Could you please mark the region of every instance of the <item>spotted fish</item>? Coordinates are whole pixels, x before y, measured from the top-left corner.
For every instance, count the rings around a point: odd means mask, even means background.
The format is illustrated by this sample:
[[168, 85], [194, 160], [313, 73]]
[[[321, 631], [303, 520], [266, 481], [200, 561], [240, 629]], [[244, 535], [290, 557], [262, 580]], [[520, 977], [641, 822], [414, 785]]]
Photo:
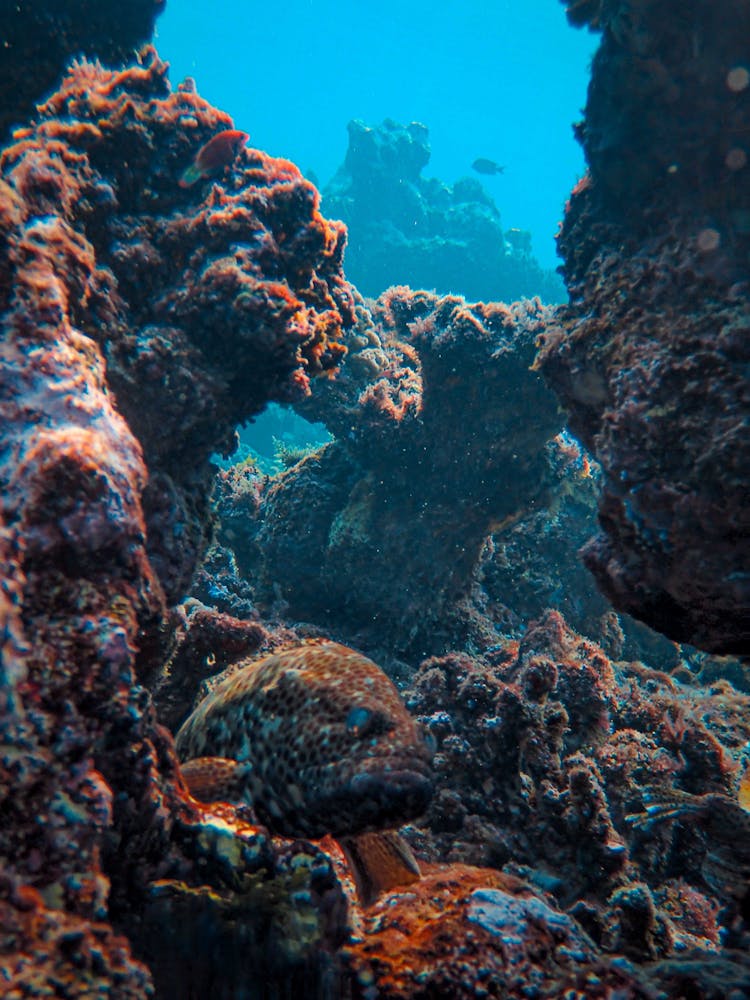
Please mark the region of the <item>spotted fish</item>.
[[249, 803], [262, 823], [280, 836], [318, 839], [328, 833], [339, 841], [351, 867], [361, 899], [367, 904], [386, 889], [418, 879], [420, 870], [408, 846], [394, 829], [425, 811], [432, 793], [431, 750], [389, 679], [373, 662], [349, 648], [330, 641], [313, 641], [281, 651], [242, 666], [215, 687], [180, 728], [175, 741], [186, 782], [193, 796], [206, 803], [220, 799]]

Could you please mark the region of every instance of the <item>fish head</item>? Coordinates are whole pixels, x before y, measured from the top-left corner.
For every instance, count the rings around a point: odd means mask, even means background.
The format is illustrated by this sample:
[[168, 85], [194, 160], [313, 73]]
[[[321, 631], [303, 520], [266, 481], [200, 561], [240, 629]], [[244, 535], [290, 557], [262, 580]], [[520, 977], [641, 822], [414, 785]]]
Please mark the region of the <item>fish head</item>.
[[258, 696], [259, 717], [266, 728], [265, 749], [260, 755], [266, 762], [264, 773], [257, 775], [251, 799], [259, 818], [275, 831], [288, 836], [320, 837], [327, 833], [339, 837], [396, 827], [423, 814], [432, 796], [431, 747], [418, 723], [409, 715], [394, 685], [376, 664], [356, 652], [334, 643], [302, 646], [295, 662], [290, 662]]

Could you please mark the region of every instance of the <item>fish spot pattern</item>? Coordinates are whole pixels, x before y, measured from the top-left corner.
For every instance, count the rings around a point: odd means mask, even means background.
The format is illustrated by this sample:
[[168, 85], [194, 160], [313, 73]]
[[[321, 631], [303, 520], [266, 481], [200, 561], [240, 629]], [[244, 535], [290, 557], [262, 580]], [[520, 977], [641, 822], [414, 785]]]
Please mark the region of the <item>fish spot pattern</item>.
[[275, 833], [293, 837], [347, 836], [397, 827], [423, 813], [432, 794], [431, 751], [415, 721], [408, 714], [393, 684], [375, 663], [353, 650], [331, 641], [311, 641], [242, 665], [210, 693], [186, 721], [176, 736], [177, 752], [183, 761], [201, 757], [227, 758], [251, 764], [241, 785], [240, 797], [252, 805], [259, 819]]

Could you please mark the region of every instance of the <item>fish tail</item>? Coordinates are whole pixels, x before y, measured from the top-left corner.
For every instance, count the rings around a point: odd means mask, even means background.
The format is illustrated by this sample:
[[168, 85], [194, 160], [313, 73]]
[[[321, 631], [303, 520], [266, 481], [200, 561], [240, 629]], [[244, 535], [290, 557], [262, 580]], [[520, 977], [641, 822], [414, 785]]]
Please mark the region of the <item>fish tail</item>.
[[232, 801], [237, 799], [240, 782], [240, 765], [234, 760], [218, 757], [202, 757], [189, 760], [181, 764], [182, 775], [192, 797], [201, 802], [208, 803], [218, 801]]
[[181, 188], [188, 188], [197, 182], [203, 175], [201, 169], [194, 163], [188, 166], [179, 179], [178, 184]]
[[396, 887], [410, 884], [420, 879], [420, 868], [409, 845], [397, 831], [385, 831], [344, 838], [339, 841], [352, 873], [359, 898], [363, 906], [370, 906], [383, 892]]
[[645, 807], [645, 811], [626, 815], [625, 820], [636, 828], [647, 830], [660, 822], [690, 817], [700, 817], [705, 815], [707, 804], [704, 797], [691, 794], [678, 789], [673, 789], [665, 791], [647, 787], [643, 792], [642, 796]]

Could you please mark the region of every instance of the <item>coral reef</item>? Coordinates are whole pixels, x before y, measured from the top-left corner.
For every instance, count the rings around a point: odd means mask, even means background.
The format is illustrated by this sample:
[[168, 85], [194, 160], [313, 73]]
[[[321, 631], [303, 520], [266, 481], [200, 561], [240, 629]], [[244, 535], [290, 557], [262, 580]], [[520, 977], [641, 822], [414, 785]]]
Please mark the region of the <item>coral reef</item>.
[[[592, 173], [573, 193], [561, 239], [572, 304], [554, 313], [537, 302], [486, 305], [398, 287], [365, 305], [342, 273], [345, 228], [322, 217], [317, 193], [292, 164], [243, 145], [229, 118], [200, 99], [190, 82], [173, 93], [152, 49], [124, 70], [78, 61], [0, 156], [0, 810], [0, 981], [8, 997], [277, 996], [531, 996], [736, 998], [748, 990], [750, 700], [719, 675], [742, 667], [689, 657], [670, 673], [620, 659], [630, 637], [611, 614], [600, 620], [603, 647], [579, 635], [553, 610], [526, 626], [532, 591], [553, 594], [567, 579], [575, 534], [591, 513], [594, 489], [585, 454], [560, 435], [562, 419], [540, 369], [570, 407], [572, 428], [601, 461], [603, 531], [586, 555], [607, 594], [668, 634], [719, 651], [745, 648], [747, 519], [741, 488], [747, 465], [742, 376], [747, 363], [748, 179], [745, 148], [750, 87], [740, 48], [750, 29], [742, 6], [568, 3], [571, 19], [603, 31], [582, 135]], [[221, 670], [320, 628], [370, 650], [389, 648], [388, 667], [436, 744], [437, 795], [407, 834], [426, 876], [362, 909], [337, 845], [276, 838], [242, 807], [191, 798], [170, 736]], [[421, 179], [427, 136], [393, 126], [372, 134], [359, 127], [337, 197], [366, 182], [367, 158], [398, 218], [417, 218], [426, 239], [469, 245], [472, 231], [497, 241], [500, 221], [475, 182], [447, 188]], [[213, 513], [211, 453], [232, 451], [236, 427], [274, 399], [327, 426], [336, 439], [269, 480], [248, 464], [221, 471]], [[130, 3], [118, 13], [134, 26], [115, 43], [123, 49], [147, 32], [160, 4]], [[564, 607], [594, 631], [598, 605], [571, 582]], [[556, 568], [524, 555], [535, 531], [558, 543]], [[512, 589], [492, 567], [489, 534], [499, 561], [526, 563]], [[119, 23], [106, 5], [88, 20], [95, 37]], [[3, 31], [49, 13], [19, 4]], [[195, 578], [217, 513], [222, 535]], [[70, 24], [59, 43], [87, 49]], [[534, 271], [516, 237], [511, 259]]]
[[348, 359], [336, 381], [317, 384], [307, 402], [297, 404], [298, 411], [325, 424], [337, 439], [275, 478], [261, 482], [244, 472], [223, 478], [221, 542], [235, 551], [239, 567], [251, 576], [264, 608], [282, 598], [290, 616], [339, 627], [387, 629], [393, 648], [435, 649], [435, 635], [466, 633], [473, 626], [457, 622], [471, 612], [455, 609], [468, 597], [485, 539], [493, 526], [523, 513], [543, 495], [549, 468], [544, 446], [561, 428], [555, 401], [529, 367], [534, 357], [534, 339], [547, 320], [547, 311], [536, 302], [471, 306], [461, 299], [395, 288], [359, 312], [359, 326], [347, 336]]
[[[159, 725], [144, 683], [162, 665], [173, 627], [165, 611], [188, 583], [209, 528], [210, 452], [228, 448], [235, 423], [259, 411], [268, 400], [305, 394], [310, 377], [333, 366], [343, 351], [336, 341], [350, 316], [351, 300], [340, 267], [344, 229], [321, 218], [315, 192], [292, 165], [247, 149], [210, 180], [182, 190], [177, 180], [204, 141], [232, 123], [187, 87], [171, 94], [163, 65], [151, 50], [135, 65], [117, 72], [78, 62], [0, 158], [0, 295], [3, 347], [0, 381], [3, 664], [0, 676], [0, 786], [3, 930], [2, 969], [6, 981], [25, 982], [18, 947], [38, 956], [37, 983], [69, 980], [68, 996], [148, 993], [147, 974], [107, 925], [108, 920], [136, 940], [144, 899], [150, 898], [152, 948], [174, 898], [153, 888], [164, 879], [220, 892], [247, 874], [268, 883], [269, 896], [287, 902], [284, 852], [259, 831], [239, 829], [233, 816], [221, 818], [187, 798], [168, 731]], [[337, 936], [312, 886], [315, 863], [296, 870], [294, 892], [310, 890], [316, 925], [310, 935], [329, 944]], [[209, 927], [216, 912], [210, 894], [190, 903], [197, 922]], [[307, 972], [322, 961], [318, 945], [303, 959]], [[228, 982], [242, 973], [225, 962], [221, 972]], [[294, 857], [318, 856], [315, 848], [300, 846]], [[164, 973], [157, 956], [151, 966], [157, 981]]]
[[[53, 214], [75, 233], [75, 254], [84, 260], [68, 302], [71, 323], [106, 355], [108, 385], [117, 394], [118, 406], [141, 445], [150, 474], [143, 498], [149, 555], [170, 602], [182, 598], [210, 528], [207, 500], [212, 475], [211, 452], [233, 450], [235, 425], [260, 411], [269, 399], [291, 399], [306, 392], [310, 376], [333, 366], [344, 350], [336, 341], [351, 313], [350, 293], [339, 268], [345, 234], [341, 225], [324, 221], [317, 208], [317, 195], [293, 165], [247, 149], [238, 154], [237, 169], [221, 185], [210, 181], [182, 191], [176, 181], [205, 138], [232, 122], [187, 88], [170, 94], [165, 67], [151, 51], [140, 66], [117, 75], [86, 63], [75, 68], [40, 110], [39, 122], [2, 155], [5, 178], [27, 203], [26, 213]], [[133, 183], [136, 175], [149, 178], [149, 183]]]
[[550, 608], [561, 611], [570, 625], [602, 645], [613, 659], [641, 659], [660, 669], [675, 669], [684, 657], [693, 656], [696, 651], [682, 647], [627, 615], [617, 614], [599, 591], [580, 558], [580, 549], [596, 528], [596, 511], [601, 479], [598, 465], [566, 431], [548, 444], [547, 453], [550, 470], [548, 500], [530, 508], [528, 512], [490, 537], [483, 552], [478, 574], [478, 587], [486, 596], [494, 618], [506, 633], [521, 636], [528, 623]]
[[412, 844], [436, 860], [500, 866], [552, 894], [558, 905], [576, 918], [605, 952], [624, 954], [641, 963], [669, 958], [691, 949], [716, 954], [723, 934], [732, 933], [749, 899], [746, 836], [750, 817], [737, 799], [737, 783], [745, 763], [750, 702], [724, 681], [708, 689], [686, 685], [639, 663], [611, 662], [599, 647], [575, 633], [555, 611], [530, 625], [522, 642], [507, 641], [480, 657], [459, 653], [430, 658], [420, 666], [406, 700], [436, 739], [435, 767], [438, 789], [424, 827], [411, 831]]
[[166, 0], [128, 0], [124, 3], [110, 3], [93, 0], [67, 0], [63, 5], [27, 0], [3, 0], [0, 4], [0, 45], [3, 55], [0, 65], [0, 138], [4, 139], [10, 126], [26, 121], [33, 111], [35, 101], [40, 100], [57, 84], [69, 59], [83, 55], [97, 56], [109, 65], [121, 64], [130, 60], [135, 49], [151, 38], [155, 19], [164, 8]]
[[747, 260], [750, 249], [750, 172], [747, 141], [750, 107], [745, 40], [750, 32], [750, 13], [745, 2], [729, 2], [719, 11], [707, 0], [695, 0], [686, 6], [628, 2], [568, 4], [574, 21], [587, 20], [603, 34], [594, 64], [585, 117], [578, 130], [590, 170], [572, 193], [559, 240], [571, 302], [558, 313], [559, 329], [547, 331], [541, 342], [540, 367], [570, 412], [570, 428], [596, 456], [603, 470], [603, 491], [599, 507], [600, 533], [587, 544], [584, 558], [606, 596], [619, 607], [673, 638], [713, 652], [747, 652], [750, 648], [750, 522], [746, 497], [749, 454], [747, 373], [750, 317], [747, 301]]
[[611, 964], [599, 955], [595, 946], [572, 918], [561, 912], [519, 880], [494, 871], [460, 865], [433, 867], [409, 892], [383, 899], [362, 916], [361, 934], [345, 952], [361, 997], [375, 996], [384, 998], [453, 997], [468, 1000], [477, 997], [527, 998], [531, 996], [594, 998], [618, 997], [624, 1000], [646, 1000], [653, 995], [626, 963]]
[[475, 177], [463, 177], [451, 187], [437, 180], [420, 176], [430, 157], [428, 129], [418, 121], [404, 126], [387, 119], [378, 127], [369, 127], [357, 119], [348, 124], [349, 144], [344, 163], [324, 191], [326, 214], [343, 219], [350, 233], [345, 257], [347, 275], [363, 294], [375, 297], [392, 285], [402, 284], [462, 295], [471, 300], [510, 301], [539, 295], [546, 303], [565, 300], [564, 285], [553, 271], [543, 271], [531, 253], [529, 233], [516, 230], [503, 231], [497, 206], [481, 182]]

